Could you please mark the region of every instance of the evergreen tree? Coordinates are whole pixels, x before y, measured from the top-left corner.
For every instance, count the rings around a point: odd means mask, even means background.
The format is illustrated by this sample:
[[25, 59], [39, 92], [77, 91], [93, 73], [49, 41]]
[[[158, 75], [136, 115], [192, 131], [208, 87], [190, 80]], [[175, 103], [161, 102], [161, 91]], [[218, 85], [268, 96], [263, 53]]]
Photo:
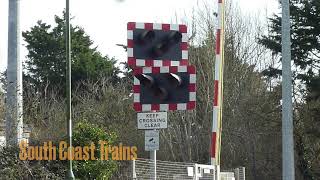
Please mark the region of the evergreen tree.
[[[40, 89], [46, 88], [50, 90], [53, 89], [60, 90], [64, 88], [65, 84], [66, 60], [65, 21], [65, 16], [62, 18], [55, 15], [55, 26], [49, 25], [40, 21], [28, 31], [23, 32], [23, 37], [27, 44], [28, 55], [24, 65], [26, 72], [24, 81], [32, 84], [35, 88]], [[85, 32], [84, 29], [78, 26], [71, 26], [70, 33], [71, 31], [72, 69], [72, 83], [73, 85], [81, 81], [86, 80], [98, 81], [102, 77], [111, 78], [112, 82], [116, 82], [119, 80], [117, 74], [119, 73], [119, 69], [115, 67], [116, 60], [107, 56], [103, 56], [100, 52], [98, 52], [96, 47], [93, 47], [93, 42]]]
[[[304, 93], [300, 94], [300, 98], [305, 100], [301, 103], [296, 103], [294, 108], [296, 108], [294, 121], [295, 129], [295, 149], [297, 157], [296, 165], [304, 179], [320, 179], [319, 169], [320, 159], [319, 153], [320, 151], [320, 113], [319, 109], [320, 105], [320, 48], [320, 0], [291, 0], [290, 3], [291, 35], [292, 44], [291, 45], [292, 58], [294, 67], [294, 80], [298, 80], [300, 86], [302, 84], [305, 90], [299, 90]], [[274, 15], [270, 19], [269, 32], [268, 36], [264, 36], [258, 41], [263, 45], [272, 51], [275, 56], [281, 53], [281, 17], [278, 15]], [[270, 67], [264, 71], [265, 75], [272, 77], [279, 76], [282, 70]]]
[[[316, 0], [291, 0], [290, 3], [291, 23], [292, 59], [294, 62], [294, 64], [297, 68], [297, 72], [294, 72], [296, 78], [305, 82], [309, 82], [315, 77], [318, 72], [320, 65], [320, 23], [320, 1]], [[263, 36], [259, 42], [272, 51], [275, 56], [281, 52], [281, 17], [275, 14], [270, 18], [269, 33], [267, 36]], [[281, 70], [271, 67], [264, 71], [266, 75], [271, 76], [276, 76], [281, 74]]]

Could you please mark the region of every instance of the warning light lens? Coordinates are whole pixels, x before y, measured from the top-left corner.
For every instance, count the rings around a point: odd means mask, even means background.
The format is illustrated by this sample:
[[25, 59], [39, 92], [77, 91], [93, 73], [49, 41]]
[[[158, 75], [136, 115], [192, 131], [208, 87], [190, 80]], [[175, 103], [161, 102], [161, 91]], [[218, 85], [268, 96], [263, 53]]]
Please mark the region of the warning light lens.
[[153, 40], [155, 37], [155, 32], [151, 30], [146, 30], [144, 31], [140, 34], [138, 39], [140, 44], [143, 44], [153, 41]]
[[139, 80], [141, 84], [149, 88], [151, 88], [154, 84], [154, 80], [151, 76], [143, 74], [139, 74], [139, 75], [134, 76]]
[[168, 94], [167, 90], [161, 87], [157, 87], [155, 88], [154, 89], [154, 95], [155, 97], [160, 99], [164, 101], [165, 100], [168, 98]]
[[174, 32], [171, 32], [168, 36], [167, 40], [169, 44], [175, 44], [180, 42], [182, 38], [182, 34], [181, 33], [177, 31], [172, 31]]
[[168, 80], [172, 86], [177, 87], [181, 86], [183, 82], [181, 78], [181, 77], [176, 74], [172, 73], [170, 73], [166, 76], [168, 76]]
[[153, 53], [156, 57], [161, 56], [169, 49], [169, 44], [164, 42], [161, 42], [154, 46], [153, 51]]
[[173, 45], [178, 43], [180, 42], [182, 38], [182, 34], [180, 32], [176, 31], [173, 31], [169, 33], [166, 38], [165, 38], [160, 42], [155, 45], [152, 50], [152, 54], [156, 57], [163, 56]]

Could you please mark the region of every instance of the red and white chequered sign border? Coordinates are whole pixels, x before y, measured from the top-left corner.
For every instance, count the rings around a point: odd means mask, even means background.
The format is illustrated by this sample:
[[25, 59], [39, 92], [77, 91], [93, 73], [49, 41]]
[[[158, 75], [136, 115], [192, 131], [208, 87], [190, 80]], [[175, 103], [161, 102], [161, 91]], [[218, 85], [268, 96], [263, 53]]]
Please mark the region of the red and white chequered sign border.
[[[196, 104], [196, 70], [194, 66], [164, 66], [162, 67], [135, 67], [133, 71], [134, 77], [133, 96], [134, 94], [134, 107], [135, 111], [139, 112], [150, 111], [164, 111], [185, 110], [191, 110], [195, 108]], [[142, 74], [146, 74], [150, 73], [154, 74], [163, 73], [176, 73], [179, 72], [188, 72], [190, 75], [189, 83], [190, 83], [188, 87], [189, 91], [189, 101], [186, 103], [163, 104], [141, 104], [140, 99], [140, 91], [141, 89], [140, 82], [135, 76], [135, 75]]]
[[[178, 24], [169, 24], [149, 23], [128, 22], [127, 27], [127, 44], [128, 64], [129, 66], [150, 67], [172, 66], [187, 66], [188, 64], [188, 44], [187, 27], [186, 25]], [[172, 61], [169, 59], [136, 59], [133, 55], [133, 48], [134, 44], [133, 39], [133, 30], [135, 30], [136, 29], [157, 30], [162, 30], [167, 31], [172, 30], [179, 31], [182, 35], [182, 41], [180, 45], [182, 55], [182, 59], [179, 61]]]

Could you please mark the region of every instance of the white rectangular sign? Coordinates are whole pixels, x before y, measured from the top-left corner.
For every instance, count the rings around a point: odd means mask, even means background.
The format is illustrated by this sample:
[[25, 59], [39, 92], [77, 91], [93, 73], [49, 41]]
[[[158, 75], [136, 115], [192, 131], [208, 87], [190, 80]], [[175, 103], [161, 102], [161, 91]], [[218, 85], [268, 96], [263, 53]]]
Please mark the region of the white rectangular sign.
[[203, 172], [206, 174], [210, 174], [210, 169], [205, 169], [207, 168], [203, 169]]
[[167, 112], [151, 112], [149, 113], [138, 113], [137, 115], [138, 129], [160, 129], [167, 128]]
[[187, 172], [188, 176], [194, 176], [193, 169], [195, 167], [187, 167]]
[[146, 130], [145, 133], [145, 151], [148, 151], [159, 150], [159, 131], [155, 130]]

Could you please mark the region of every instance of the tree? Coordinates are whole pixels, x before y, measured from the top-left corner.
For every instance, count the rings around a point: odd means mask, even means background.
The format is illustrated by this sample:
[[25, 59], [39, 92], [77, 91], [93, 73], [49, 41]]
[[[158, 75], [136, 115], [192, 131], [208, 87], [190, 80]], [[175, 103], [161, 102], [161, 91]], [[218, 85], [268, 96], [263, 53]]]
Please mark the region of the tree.
[[[291, 34], [292, 46], [292, 59], [296, 68], [295, 74], [295, 78], [303, 81], [308, 82], [319, 72], [315, 71], [315, 70], [320, 68], [320, 23], [319, 25], [320, 17], [320, 2], [316, 0], [291, 0], [290, 3]], [[270, 22], [269, 29], [269, 34], [264, 36], [260, 39], [260, 43], [266, 47], [271, 50], [274, 55], [278, 55], [281, 51], [281, 16], [274, 14], [273, 17], [269, 18]], [[281, 74], [281, 70], [273, 67], [268, 68], [270, 69], [265, 70], [265, 74], [271, 76], [276, 76]]]
[[[66, 58], [65, 47], [65, 16], [61, 17], [55, 16], [55, 27], [39, 21], [30, 31], [23, 32], [23, 37], [27, 44], [28, 55], [25, 64], [25, 81], [32, 84], [35, 88], [39, 89], [43, 88], [45, 93], [48, 90], [55, 88], [61, 89], [65, 84]], [[78, 26], [71, 26], [72, 68], [72, 79], [73, 85], [84, 80], [91, 80], [96, 81], [103, 77], [111, 78], [114, 82], [118, 81], [117, 73], [119, 73], [119, 69], [115, 67], [116, 60], [107, 56], [102, 56], [100, 52], [97, 51], [97, 47], [93, 47], [93, 42], [85, 32], [84, 29]]]
[[299, 166], [302, 173], [306, 179], [319, 179], [320, 177], [320, 115], [320, 76], [311, 79], [309, 84], [307, 82], [307, 95], [305, 98], [305, 103], [299, 104], [298, 111], [296, 119], [297, 120], [295, 132], [296, 132], [296, 148], [299, 154]]
[[[263, 76], [259, 71], [259, 63], [264, 58], [265, 52], [265, 48], [257, 42], [257, 38], [261, 33], [261, 27], [255, 22], [256, 18], [244, 16], [238, 8], [232, 4], [227, 4], [226, 14], [225, 49], [224, 90], [221, 151], [221, 169], [224, 170], [241, 166], [246, 166], [246, 177], [249, 179], [281, 179], [281, 120], [280, 91], [276, 88], [270, 89]], [[191, 32], [190, 38], [189, 55], [190, 64], [194, 64], [197, 68], [197, 106], [196, 111], [190, 112], [173, 112], [169, 114], [170, 125], [166, 131], [162, 131], [160, 140], [161, 148], [157, 155], [162, 160], [194, 162], [205, 164], [210, 162], [209, 152], [212, 123], [212, 108], [214, 74], [215, 40], [214, 36], [215, 28], [214, 24], [216, 20], [212, 8], [208, 7], [198, 10], [193, 22], [192, 29], [197, 31]]]
[[[300, 92], [293, 97], [298, 97], [303, 101], [294, 103], [295, 107], [294, 119], [295, 131], [294, 129], [295, 141], [295, 148], [297, 156], [296, 164], [304, 179], [320, 179], [319, 169], [320, 159], [319, 155], [320, 149], [320, 136], [319, 127], [320, 129], [319, 113], [318, 109], [320, 105], [319, 96], [320, 88], [320, 23], [320, 2], [317, 0], [290, 0], [291, 22], [292, 58], [294, 67], [293, 76], [296, 88], [295, 92]], [[260, 38], [259, 42], [272, 51], [273, 55], [278, 55], [281, 51], [281, 17], [278, 15], [273, 15], [273, 17], [269, 18], [270, 22], [269, 27], [269, 34]], [[281, 70], [273, 67], [270, 67], [264, 71], [265, 75], [273, 77], [281, 75]], [[280, 56], [277, 57], [281, 60]]]

